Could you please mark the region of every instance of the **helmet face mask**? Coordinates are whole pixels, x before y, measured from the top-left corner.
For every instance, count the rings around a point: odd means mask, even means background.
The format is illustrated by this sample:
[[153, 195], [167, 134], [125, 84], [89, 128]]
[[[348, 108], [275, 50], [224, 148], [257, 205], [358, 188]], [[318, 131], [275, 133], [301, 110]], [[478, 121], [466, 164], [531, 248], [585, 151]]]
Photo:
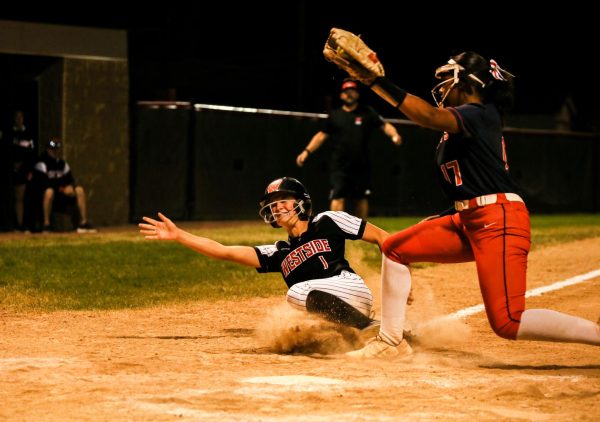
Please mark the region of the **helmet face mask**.
[[[290, 198], [288, 199], [278, 199], [265, 205], [259, 210], [259, 214], [263, 219], [265, 223], [273, 224], [280, 218], [285, 215], [299, 215], [306, 212], [303, 205], [305, 201], [301, 200], [297, 200], [294, 198]], [[286, 202], [289, 201], [295, 201], [292, 210], [282, 211], [277, 212], [277, 205], [281, 202]]]
[[454, 87], [458, 84], [460, 80], [459, 76], [461, 71], [465, 71], [463, 67], [452, 59], [449, 59], [448, 63], [436, 69], [435, 74], [435, 79], [444, 79], [434, 87], [431, 92], [435, 102], [438, 107], [443, 107], [445, 101], [448, 95]]
[[451, 78], [444, 80], [439, 83], [435, 85], [431, 92], [434, 100], [437, 106], [441, 108], [444, 108], [444, 103], [448, 95], [451, 91], [457, 84], [454, 78]]
[[483, 89], [486, 85], [484, 82], [474, 74], [469, 72], [452, 58], [446, 64], [436, 69], [435, 74], [436, 79], [442, 79], [442, 81], [436, 85], [434, 87], [431, 92], [435, 102], [438, 107], [443, 107], [447, 97], [454, 87], [458, 85], [461, 80], [470, 83], [475, 83]]
[[[310, 196], [305, 187], [296, 179], [289, 177], [277, 179], [270, 183], [265, 190], [265, 194], [259, 203], [260, 206], [259, 215], [265, 222], [270, 224], [274, 227], [280, 227], [276, 222], [281, 216], [290, 214], [293, 210], [300, 220], [306, 221], [312, 213], [312, 204]], [[285, 212], [276, 212], [278, 202], [294, 200], [295, 202], [292, 210]]]

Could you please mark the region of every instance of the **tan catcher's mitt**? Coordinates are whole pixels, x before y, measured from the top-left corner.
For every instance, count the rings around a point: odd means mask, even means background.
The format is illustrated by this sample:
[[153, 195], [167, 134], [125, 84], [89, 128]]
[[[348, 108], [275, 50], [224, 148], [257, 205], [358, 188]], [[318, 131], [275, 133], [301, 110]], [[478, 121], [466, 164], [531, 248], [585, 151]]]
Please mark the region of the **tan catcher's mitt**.
[[339, 67], [347, 72], [354, 79], [359, 81], [368, 86], [372, 84], [377, 77], [382, 77], [385, 75], [383, 66], [376, 56], [376, 53], [365, 44], [360, 37], [350, 32], [337, 28], [332, 28], [324, 48], [323, 53], [326, 59], [334, 63]]

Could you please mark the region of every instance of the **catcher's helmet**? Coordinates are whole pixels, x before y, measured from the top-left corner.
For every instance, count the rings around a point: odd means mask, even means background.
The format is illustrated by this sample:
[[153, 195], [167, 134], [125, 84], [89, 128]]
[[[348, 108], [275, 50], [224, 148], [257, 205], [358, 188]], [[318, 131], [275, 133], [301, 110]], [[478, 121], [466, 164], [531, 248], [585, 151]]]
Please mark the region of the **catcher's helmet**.
[[462, 83], [462, 87], [469, 86], [482, 90], [489, 87], [496, 81], [506, 81], [515, 77], [514, 75], [499, 67], [495, 60], [487, 60], [478, 54], [470, 51], [464, 52], [450, 58], [446, 64], [436, 69], [435, 74], [435, 78], [443, 80], [432, 89], [432, 94], [437, 105], [443, 104], [447, 96], [453, 87]]
[[272, 200], [282, 194], [287, 194], [292, 196], [296, 201], [294, 208], [301, 220], [306, 221], [312, 214], [312, 203], [310, 195], [302, 183], [296, 179], [291, 177], [283, 177], [273, 181], [268, 185], [262, 198], [259, 203], [260, 206], [259, 215], [265, 222], [270, 224], [274, 227], [280, 227], [276, 222], [278, 216], [273, 214], [272, 206], [275, 201]]

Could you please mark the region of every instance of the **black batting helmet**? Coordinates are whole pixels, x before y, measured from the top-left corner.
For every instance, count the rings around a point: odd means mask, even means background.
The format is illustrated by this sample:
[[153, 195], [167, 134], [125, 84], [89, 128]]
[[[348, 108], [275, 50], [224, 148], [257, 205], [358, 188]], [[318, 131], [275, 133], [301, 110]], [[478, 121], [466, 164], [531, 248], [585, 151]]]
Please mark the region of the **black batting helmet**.
[[296, 204], [294, 208], [298, 214], [300, 220], [306, 221], [312, 214], [312, 203], [310, 195], [302, 183], [296, 179], [291, 177], [284, 177], [272, 181], [266, 188], [263, 196], [259, 203], [260, 207], [259, 214], [266, 223], [270, 223], [274, 227], [280, 227], [276, 222], [276, 218], [273, 214], [271, 207], [274, 198], [279, 195], [284, 194], [289, 194], [296, 200]]

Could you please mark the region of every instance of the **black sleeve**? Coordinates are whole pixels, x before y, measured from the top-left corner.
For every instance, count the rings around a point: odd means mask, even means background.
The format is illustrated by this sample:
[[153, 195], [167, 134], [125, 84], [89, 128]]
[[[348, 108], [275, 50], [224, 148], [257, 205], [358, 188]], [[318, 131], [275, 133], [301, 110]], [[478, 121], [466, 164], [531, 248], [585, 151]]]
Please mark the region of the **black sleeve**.
[[276, 272], [280, 272], [279, 258], [277, 249], [275, 245], [264, 245], [260, 246], [255, 246], [254, 249], [257, 255], [260, 265], [259, 269], [258, 267], [256, 272], [263, 273]]
[[372, 107], [368, 106], [367, 108], [370, 120], [372, 122], [372, 126], [375, 128], [381, 128], [385, 125], [385, 121], [384, 120]]
[[41, 160], [34, 165], [33, 173], [33, 177], [40, 189], [45, 189], [51, 187], [47, 172], [47, 168], [45, 162]]
[[329, 135], [333, 134], [334, 129], [333, 118], [333, 112], [329, 114], [329, 115], [321, 127], [321, 131]]
[[67, 167], [68, 171], [63, 176], [60, 180], [58, 184], [60, 186], [75, 185], [75, 182], [72, 171], [71, 172], [70, 167], [66, 162], [65, 165]]

